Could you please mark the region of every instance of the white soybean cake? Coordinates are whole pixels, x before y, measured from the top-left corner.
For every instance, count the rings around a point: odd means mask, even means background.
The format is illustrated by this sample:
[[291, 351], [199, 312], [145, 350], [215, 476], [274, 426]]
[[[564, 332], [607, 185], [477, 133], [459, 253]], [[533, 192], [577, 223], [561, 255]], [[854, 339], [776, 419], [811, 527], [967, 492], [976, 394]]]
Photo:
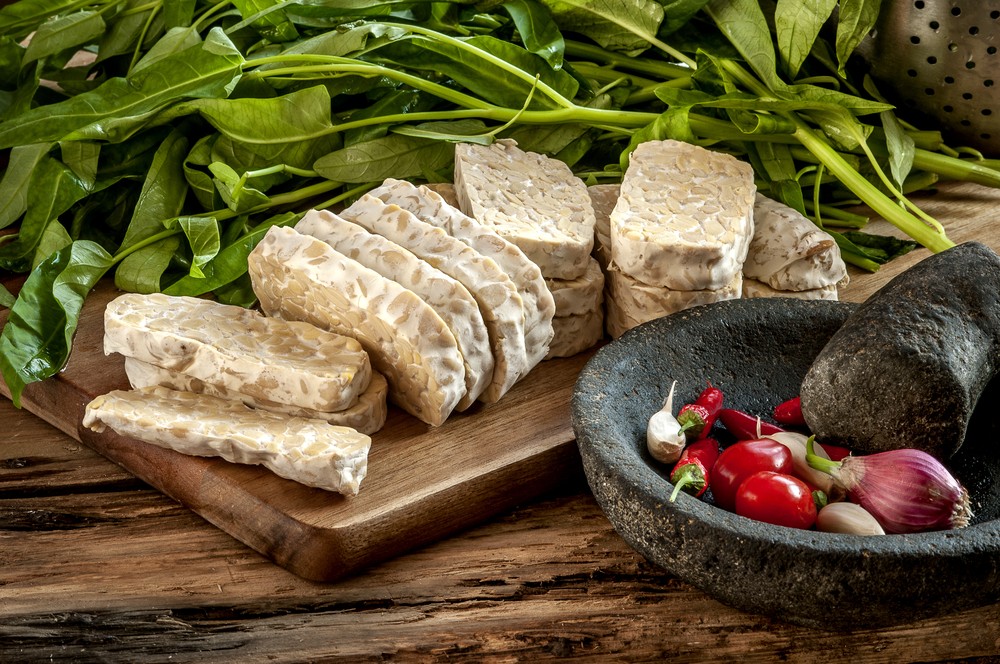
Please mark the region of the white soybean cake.
[[543, 155], [522, 150], [511, 140], [503, 139], [486, 146], [462, 143], [456, 145], [454, 178], [455, 192], [462, 211], [514, 243], [537, 265], [546, 278], [573, 279], [584, 273], [594, 244], [595, 214], [584, 182], [563, 162]]
[[387, 179], [382, 185], [368, 193], [379, 198], [386, 203], [398, 205], [424, 222], [440, 228], [496, 264], [510, 279], [521, 299], [524, 316], [524, 336], [529, 369], [534, 367], [547, 355], [554, 333], [552, 320], [556, 313], [556, 304], [538, 267], [515, 245], [458, 209], [445, 194], [454, 194], [453, 185], [418, 186], [406, 181]]
[[280, 476], [309, 486], [355, 496], [366, 473], [371, 438], [351, 428], [335, 426], [320, 420], [295, 418], [250, 408], [241, 403], [208, 395], [177, 391], [162, 387], [149, 387], [136, 390], [119, 390], [97, 397], [87, 405], [82, 425], [97, 432], [110, 428], [116, 433], [189, 455], [220, 457], [234, 463], [261, 465]]
[[398, 244], [381, 235], [375, 234], [326, 210], [309, 210], [295, 226], [297, 231], [320, 239], [341, 253], [415, 293], [434, 309], [451, 330], [463, 355], [465, 366], [466, 393], [455, 408], [460, 411], [465, 410], [475, 402], [492, 381], [495, 362], [490, 348], [488, 331], [477, 302], [465, 286]]
[[334, 425], [350, 427], [368, 435], [374, 434], [383, 427], [387, 418], [387, 382], [381, 374], [373, 372], [368, 388], [362, 393], [355, 404], [342, 410], [331, 412], [326, 412], [255, 398], [182, 373], [161, 368], [134, 358], [126, 357], [124, 365], [130, 386], [135, 389], [158, 386], [184, 392], [203, 394], [240, 402], [252, 408], [283, 414], [288, 416], [323, 420]]
[[610, 217], [612, 261], [622, 272], [645, 284], [680, 290], [717, 290], [728, 286], [741, 271], [753, 232], [753, 208], [756, 189], [751, 166], [731, 156], [678, 141], [666, 140], [642, 142], [633, 152], [621, 185], [620, 195]]
[[371, 380], [371, 367], [367, 353], [356, 340], [347, 335], [337, 334], [306, 323], [269, 318], [255, 311], [200, 298], [131, 293], [119, 296], [107, 305], [104, 315], [104, 350], [106, 354], [117, 353], [188, 375], [220, 387], [260, 399], [323, 411], [341, 410], [355, 404]]
[[390, 400], [431, 427], [443, 424], [465, 394], [464, 359], [453, 334], [437, 313], [414, 293], [345, 256], [322, 241], [289, 228], [275, 227], [270, 229], [248, 258], [249, 272], [254, 291], [266, 313], [293, 320], [301, 320], [345, 334], [353, 334], [367, 351], [374, 366], [388, 380]]
[[494, 375], [491, 383], [479, 398], [488, 404], [497, 401], [530, 370], [525, 343], [525, 323], [521, 300], [512, 281], [496, 264], [441, 229], [425, 222], [396, 205], [388, 204], [377, 197], [367, 194], [341, 212], [341, 216], [397, 243], [466, 286], [478, 303], [489, 333], [490, 345], [494, 360]]

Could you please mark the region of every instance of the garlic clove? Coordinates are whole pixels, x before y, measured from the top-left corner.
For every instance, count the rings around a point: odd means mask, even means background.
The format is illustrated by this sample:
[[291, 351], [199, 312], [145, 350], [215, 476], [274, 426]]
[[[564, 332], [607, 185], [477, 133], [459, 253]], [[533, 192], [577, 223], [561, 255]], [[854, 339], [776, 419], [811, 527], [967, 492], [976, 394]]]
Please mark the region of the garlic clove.
[[884, 535], [885, 531], [874, 517], [869, 512], [859, 505], [848, 502], [834, 502], [826, 505], [817, 513], [816, 527], [818, 531], [833, 533], [868, 535]]
[[657, 461], [667, 464], [676, 462], [682, 453], [687, 441], [683, 428], [672, 412], [672, 404], [676, 381], [674, 381], [662, 408], [651, 416], [647, 424], [647, 448], [651, 456]]

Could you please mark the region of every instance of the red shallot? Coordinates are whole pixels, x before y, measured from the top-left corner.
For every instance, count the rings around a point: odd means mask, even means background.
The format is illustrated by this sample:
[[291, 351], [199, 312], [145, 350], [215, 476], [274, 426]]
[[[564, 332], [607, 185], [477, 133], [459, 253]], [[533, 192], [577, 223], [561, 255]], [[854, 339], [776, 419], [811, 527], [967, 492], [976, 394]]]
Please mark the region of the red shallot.
[[919, 449], [899, 449], [859, 456], [848, 456], [838, 463], [815, 455], [813, 436], [807, 440], [806, 459], [812, 467], [831, 474], [836, 482], [846, 490], [850, 500], [865, 508], [888, 533], [908, 533], [966, 527], [972, 515], [967, 491], [936, 458]]

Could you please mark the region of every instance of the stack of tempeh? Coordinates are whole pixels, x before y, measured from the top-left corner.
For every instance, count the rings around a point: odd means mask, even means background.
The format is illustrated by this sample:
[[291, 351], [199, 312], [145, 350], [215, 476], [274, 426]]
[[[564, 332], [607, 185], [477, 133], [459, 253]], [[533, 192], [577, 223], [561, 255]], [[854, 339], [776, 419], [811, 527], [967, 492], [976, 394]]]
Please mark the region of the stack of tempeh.
[[94, 399], [87, 407], [84, 425], [98, 431], [106, 428], [191, 455], [220, 456], [233, 462], [261, 464], [283, 477], [308, 485], [354, 495], [367, 471], [367, 457], [371, 442], [369, 435], [385, 423], [387, 383], [381, 375], [373, 372], [366, 352], [356, 340], [303, 323], [269, 318], [250, 310], [198, 298], [126, 294], [110, 302], [105, 311], [105, 354], [121, 353], [133, 391], [118, 390]]
[[755, 191], [748, 167], [733, 158], [676, 141], [652, 141], [638, 146], [622, 184], [591, 185], [588, 189], [596, 216], [594, 255], [606, 273], [605, 303], [607, 332], [615, 338], [644, 321], [703, 304], [741, 297], [783, 297], [837, 299], [837, 286], [847, 284], [847, 270], [834, 239], [802, 214]]
[[751, 166], [731, 156], [675, 140], [642, 142], [633, 152], [622, 182], [620, 194], [610, 217], [611, 262], [608, 268], [607, 330], [614, 337], [642, 322], [699, 304], [741, 297], [743, 264], [753, 232], [753, 203], [756, 190]]
[[555, 301], [554, 335], [545, 357], [570, 356], [595, 345], [603, 336], [603, 295], [604, 275], [593, 256], [595, 216], [585, 184], [562, 161], [519, 149], [512, 140], [499, 140], [488, 146], [461, 143], [456, 147], [454, 181], [455, 196], [462, 211], [516, 245], [538, 266]]

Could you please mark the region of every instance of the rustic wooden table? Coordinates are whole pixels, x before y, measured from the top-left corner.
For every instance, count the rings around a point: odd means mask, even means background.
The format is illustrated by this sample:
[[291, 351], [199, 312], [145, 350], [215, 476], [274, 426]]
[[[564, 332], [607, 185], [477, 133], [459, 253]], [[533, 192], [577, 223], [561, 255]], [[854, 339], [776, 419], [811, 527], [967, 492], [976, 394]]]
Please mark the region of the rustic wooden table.
[[[340, 582], [321, 584], [302, 580], [279, 567], [48, 424], [0, 398], [0, 634], [0, 661], [202, 662], [444, 660], [540, 660], [573, 657], [603, 661], [885, 662], [1000, 661], [1000, 604], [888, 629], [833, 632], [798, 627], [730, 609], [643, 560], [620, 539], [594, 502], [578, 467], [566, 486], [454, 536], [376, 566]], [[1000, 226], [991, 221], [1000, 193], [962, 185], [922, 200], [923, 207], [946, 223], [955, 242], [976, 238], [1000, 251]], [[856, 274], [843, 299], [862, 300], [889, 278], [928, 254], [919, 250], [872, 275]]]

